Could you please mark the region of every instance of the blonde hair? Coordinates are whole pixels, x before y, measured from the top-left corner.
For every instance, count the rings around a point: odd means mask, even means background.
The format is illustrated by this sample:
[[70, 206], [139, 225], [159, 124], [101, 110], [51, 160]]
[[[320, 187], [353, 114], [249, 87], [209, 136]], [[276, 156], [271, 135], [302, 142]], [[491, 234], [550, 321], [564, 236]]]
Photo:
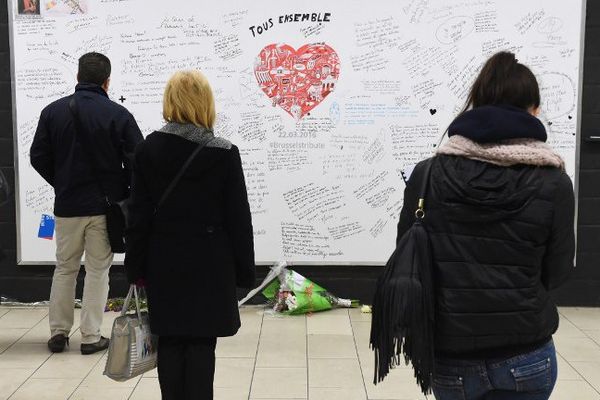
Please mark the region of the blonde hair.
[[166, 86], [163, 98], [163, 118], [168, 122], [189, 123], [211, 129], [213, 128], [216, 116], [214, 99], [212, 91], [207, 79], [198, 70], [190, 70], [188, 71], [178, 71], [170, 78]]

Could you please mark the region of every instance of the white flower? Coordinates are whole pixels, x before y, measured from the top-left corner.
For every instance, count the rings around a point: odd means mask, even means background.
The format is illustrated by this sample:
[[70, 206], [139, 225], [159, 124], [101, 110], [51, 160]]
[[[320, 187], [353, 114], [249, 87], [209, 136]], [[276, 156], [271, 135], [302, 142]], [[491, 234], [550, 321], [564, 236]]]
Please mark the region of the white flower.
[[298, 306], [296, 297], [292, 295], [288, 295], [285, 301], [285, 302], [287, 306], [288, 310], [292, 311], [296, 309]]

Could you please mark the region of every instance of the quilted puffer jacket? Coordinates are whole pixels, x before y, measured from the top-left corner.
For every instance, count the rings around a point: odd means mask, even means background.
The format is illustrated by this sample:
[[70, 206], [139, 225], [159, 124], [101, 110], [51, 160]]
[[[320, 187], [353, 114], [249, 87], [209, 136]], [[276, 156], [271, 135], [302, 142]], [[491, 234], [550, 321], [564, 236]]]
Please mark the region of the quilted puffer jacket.
[[426, 215], [424, 221], [431, 237], [434, 262], [434, 278], [436, 290], [435, 349], [438, 356], [462, 358], [488, 358], [522, 353], [546, 342], [557, 329], [559, 321], [556, 306], [549, 296], [549, 291], [565, 282], [573, 266], [575, 249], [574, 228], [574, 195], [571, 180], [565, 172], [557, 168], [522, 165], [504, 167], [459, 156], [439, 155], [419, 163], [412, 174], [405, 190], [405, 199], [398, 227], [398, 239], [406, 232], [414, 220], [414, 214], [427, 163], [432, 163], [430, 182], [426, 199]]

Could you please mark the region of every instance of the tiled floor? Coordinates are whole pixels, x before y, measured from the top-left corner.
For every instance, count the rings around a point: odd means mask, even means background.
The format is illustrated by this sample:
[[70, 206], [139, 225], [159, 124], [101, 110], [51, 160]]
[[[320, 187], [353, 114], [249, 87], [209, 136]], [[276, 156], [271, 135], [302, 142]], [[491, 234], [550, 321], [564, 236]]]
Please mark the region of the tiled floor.
[[[276, 317], [264, 313], [261, 307], [244, 307], [242, 311], [243, 326], [237, 336], [219, 340], [217, 351], [217, 371], [215, 379], [215, 399], [262, 399], [360, 400], [369, 399], [424, 399], [414, 382], [410, 368], [396, 368], [383, 383], [376, 386], [372, 385], [373, 357], [368, 347], [370, 316], [357, 310], [336, 310], [306, 317]], [[76, 329], [72, 334], [70, 351], [61, 354], [49, 355], [45, 344], [48, 334], [48, 310], [44, 308], [12, 308], [0, 307], [0, 399], [29, 400], [62, 399], [83, 400], [119, 399], [144, 400], [161, 399], [155, 370], [129, 382], [118, 383], [102, 376], [106, 354], [83, 356], [79, 354], [79, 333]], [[559, 353], [559, 380], [552, 399], [585, 400], [600, 400], [600, 309], [561, 308], [561, 326], [554, 339]], [[107, 336], [116, 313], [106, 313], [102, 332]]]

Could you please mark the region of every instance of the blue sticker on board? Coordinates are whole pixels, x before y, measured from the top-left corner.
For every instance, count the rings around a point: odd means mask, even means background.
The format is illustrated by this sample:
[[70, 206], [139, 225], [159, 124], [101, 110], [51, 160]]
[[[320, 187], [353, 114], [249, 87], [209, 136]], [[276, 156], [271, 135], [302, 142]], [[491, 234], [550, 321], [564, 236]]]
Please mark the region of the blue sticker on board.
[[55, 226], [55, 220], [53, 216], [44, 214], [43, 213], [38, 232], [38, 237], [45, 239], [52, 240], [53, 238]]
[[340, 108], [338, 103], [337, 102], [333, 102], [330, 107], [329, 111], [330, 117], [331, 122], [335, 125], [336, 125], [340, 122], [341, 116]]

